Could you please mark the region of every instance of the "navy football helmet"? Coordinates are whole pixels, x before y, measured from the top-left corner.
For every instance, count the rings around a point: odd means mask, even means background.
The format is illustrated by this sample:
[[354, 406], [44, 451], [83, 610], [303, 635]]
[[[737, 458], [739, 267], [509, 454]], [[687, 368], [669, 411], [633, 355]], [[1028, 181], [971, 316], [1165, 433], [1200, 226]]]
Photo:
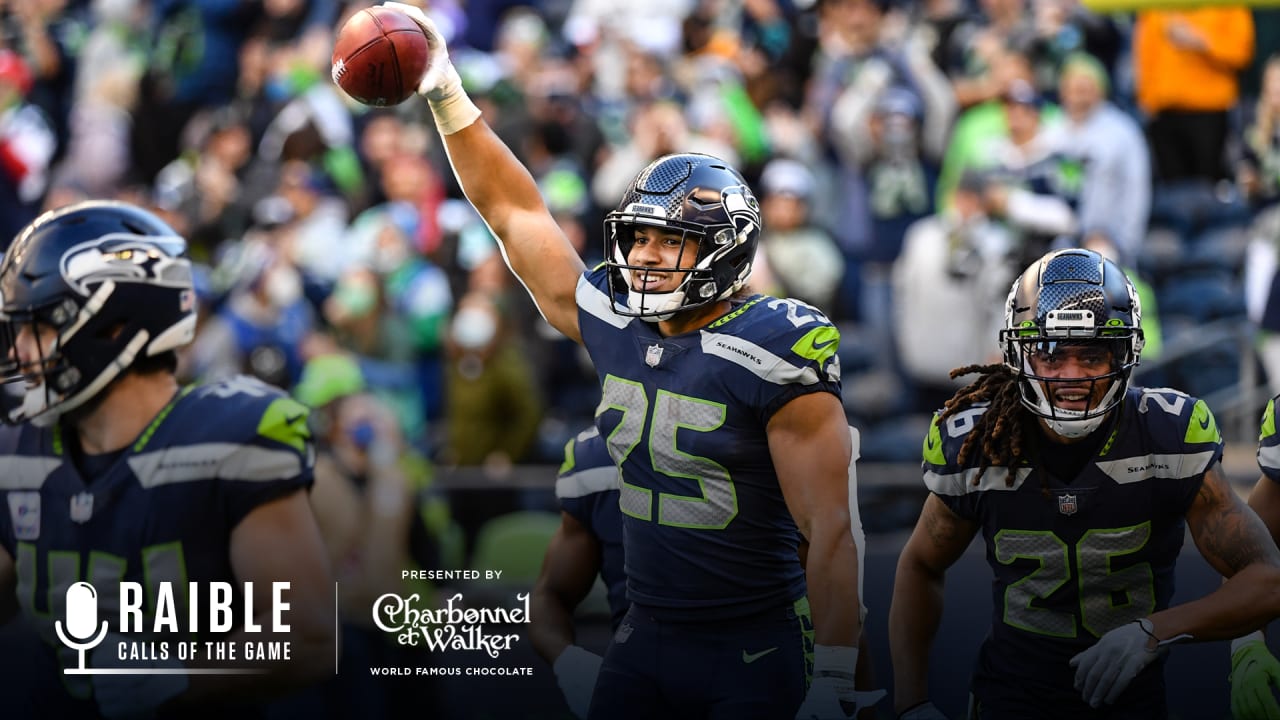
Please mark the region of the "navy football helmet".
[[[2, 419], [11, 423], [31, 422], [43, 427], [94, 398], [137, 360], [185, 346], [195, 337], [196, 305], [191, 264], [185, 256], [186, 241], [160, 219], [138, 208], [117, 202], [90, 201], [45, 213], [23, 229], [0, 261], [0, 339], [4, 352], [0, 365], [3, 383], [25, 381], [22, 404]], [[23, 331], [40, 338], [42, 329], [47, 341], [27, 346], [38, 347], [39, 359], [20, 362], [16, 344]]]
[[[1045, 419], [1049, 427], [1061, 436], [1073, 438], [1085, 436], [1097, 428], [1110, 411], [1124, 399], [1133, 368], [1138, 364], [1144, 341], [1139, 298], [1135, 288], [1118, 265], [1095, 252], [1079, 249], [1053, 251], [1031, 265], [1013, 284], [1006, 305], [1004, 326], [1000, 333], [1004, 363], [1020, 378], [1021, 402], [1034, 414]], [[1032, 353], [1054, 353], [1060, 345], [1102, 344], [1110, 353], [1110, 370], [1102, 375], [1069, 379], [1041, 376], [1032, 369]], [[1090, 398], [1100, 382], [1112, 381], [1097, 407], [1075, 410], [1056, 407], [1050, 398], [1055, 385], [1088, 383]]]
[[[605, 262], [614, 292], [627, 294], [627, 305], [613, 302], [613, 311], [621, 315], [641, 317], [653, 321], [669, 319], [674, 313], [726, 299], [742, 287], [749, 276], [762, 226], [759, 204], [741, 175], [722, 160], [708, 155], [687, 153], [662, 156], [641, 171], [625, 192], [617, 208], [605, 218]], [[654, 226], [682, 233], [685, 240], [698, 241], [695, 269], [653, 268], [628, 264], [637, 225]], [[672, 292], [657, 293], [634, 289], [631, 273], [645, 270], [685, 274], [680, 286]]]

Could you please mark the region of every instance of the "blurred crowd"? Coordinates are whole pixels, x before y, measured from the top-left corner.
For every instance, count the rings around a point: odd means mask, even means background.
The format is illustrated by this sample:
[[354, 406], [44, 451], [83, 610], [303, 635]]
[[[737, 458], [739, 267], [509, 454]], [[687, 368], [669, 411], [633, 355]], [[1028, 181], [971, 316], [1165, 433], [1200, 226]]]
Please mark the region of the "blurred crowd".
[[[1074, 0], [598, 0], [441, 0], [427, 9], [448, 35], [456, 66], [488, 121], [531, 169], [556, 216], [589, 265], [600, 259], [602, 218], [638, 169], [668, 151], [701, 151], [721, 156], [744, 171], [761, 199], [766, 227], [752, 285], [818, 306], [841, 326], [846, 408], [863, 433], [864, 459], [915, 461], [928, 414], [957, 387], [948, 370], [993, 358], [1008, 283], [1029, 260], [1056, 246], [1086, 245], [1117, 259], [1139, 280], [1150, 338], [1140, 380], [1218, 399], [1238, 387], [1251, 351], [1230, 337], [1280, 329], [1280, 284], [1273, 290], [1280, 221], [1280, 97], [1280, 14], [1235, 6], [1097, 14]], [[489, 467], [559, 462], [561, 448], [593, 415], [599, 387], [582, 351], [543, 322], [452, 178], [424, 101], [374, 110], [347, 99], [328, 78], [333, 37], [349, 15], [372, 3], [314, 0], [2, 0], [0, 18], [0, 237], [8, 238], [39, 211], [83, 198], [120, 197], [148, 206], [187, 237], [200, 267], [201, 332], [181, 366], [186, 380], [211, 380], [246, 371], [322, 407], [359, 396], [361, 411], [329, 410], [333, 436], [364, 455], [393, 446], [434, 464]], [[1280, 384], [1280, 346], [1263, 332], [1257, 354], [1273, 383]], [[1194, 343], [1224, 327], [1226, 341]]]

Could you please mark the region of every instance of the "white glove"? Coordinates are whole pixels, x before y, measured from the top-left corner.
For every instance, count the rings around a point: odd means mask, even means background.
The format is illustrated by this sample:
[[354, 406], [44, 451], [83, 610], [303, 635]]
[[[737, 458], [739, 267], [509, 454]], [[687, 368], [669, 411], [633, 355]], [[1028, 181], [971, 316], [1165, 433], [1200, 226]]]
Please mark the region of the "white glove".
[[450, 59], [445, 39], [433, 21], [418, 7], [399, 2], [387, 1], [383, 6], [403, 13], [420, 26], [427, 38], [429, 49], [428, 68], [419, 82], [417, 92], [428, 100], [440, 132], [445, 135], [452, 134], [470, 125], [480, 116], [480, 112], [465, 93], [460, 77]]
[[898, 720], [949, 720], [946, 715], [937, 709], [932, 702], [924, 702], [909, 709], [898, 716]]
[[1068, 664], [1076, 669], [1074, 686], [1090, 706], [1095, 708], [1115, 702], [1135, 677], [1158, 657], [1158, 647], [1150, 620], [1145, 618], [1118, 627], [1106, 633], [1091, 647], [1073, 657]]
[[597, 678], [602, 662], [601, 657], [575, 645], [570, 645], [562, 652], [553, 665], [553, 670], [559, 687], [572, 713], [578, 718], [586, 720]]
[[[186, 691], [189, 685], [188, 676], [171, 672], [184, 669], [182, 663], [171, 654], [168, 660], [131, 661], [127, 667], [141, 671], [149, 669], [162, 669], [168, 671], [164, 674], [147, 674], [125, 675], [95, 674], [91, 676], [95, 701], [102, 716], [111, 720], [121, 720], [153, 717], [159, 707], [169, 700]], [[103, 644], [93, 651], [92, 668], [122, 667], [122, 663], [117, 656], [118, 643], [124, 639], [112, 633]]]
[[814, 645], [814, 675], [807, 694], [796, 715], [796, 720], [842, 720], [856, 715], [859, 709], [876, 704], [885, 694], [884, 690], [860, 692], [855, 690], [854, 673], [859, 649], [850, 647]]

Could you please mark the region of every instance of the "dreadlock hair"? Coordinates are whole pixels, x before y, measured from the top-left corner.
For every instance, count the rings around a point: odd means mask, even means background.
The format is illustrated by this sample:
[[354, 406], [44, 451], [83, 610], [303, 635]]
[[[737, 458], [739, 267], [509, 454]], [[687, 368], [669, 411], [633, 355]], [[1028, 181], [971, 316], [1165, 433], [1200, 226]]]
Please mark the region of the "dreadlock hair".
[[[978, 474], [972, 483], [977, 486], [986, 469], [994, 465], [1014, 468], [1024, 456], [1028, 415], [1022, 405], [1018, 385], [1019, 379], [1008, 366], [1000, 363], [984, 365], [969, 365], [950, 370], [951, 379], [980, 372], [978, 379], [956, 392], [944, 405], [939, 424], [963, 410], [979, 402], [990, 402], [990, 408], [978, 417], [960, 448], [958, 460], [962, 465], [968, 460], [980, 439], [982, 456]], [[1015, 475], [1011, 470], [1006, 479], [1006, 486], [1012, 487]]]

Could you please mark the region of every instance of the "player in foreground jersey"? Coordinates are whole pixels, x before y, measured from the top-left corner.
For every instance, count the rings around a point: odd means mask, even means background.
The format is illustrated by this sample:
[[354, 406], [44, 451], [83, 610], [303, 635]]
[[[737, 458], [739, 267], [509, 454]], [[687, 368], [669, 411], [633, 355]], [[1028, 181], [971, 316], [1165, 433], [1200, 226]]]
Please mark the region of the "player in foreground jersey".
[[[1138, 296], [1119, 267], [1088, 250], [1066, 250], [1048, 254], [1025, 271], [1011, 289], [1000, 339], [1004, 364], [961, 368], [953, 374], [981, 373], [979, 380], [958, 392], [936, 417], [924, 445], [924, 479], [931, 493], [899, 561], [889, 622], [898, 712], [909, 719], [942, 717], [927, 697], [928, 650], [941, 618], [943, 576], [980, 530], [995, 579], [993, 629], [981, 649], [972, 679], [973, 718], [1164, 718], [1163, 647], [1175, 642], [1226, 639], [1260, 627], [1280, 613], [1280, 555], [1262, 523], [1234, 494], [1220, 472], [1222, 440], [1207, 404], [1174, 390], [1131, 387], [1129, 379], [1143, 345]], [[1207, 561], [1230, 580], [1207, 597], [1170, 608], [1174, 568], [1186, 526]]]
[[[195, 328], [195, 300], [184, 240], [155, 216], [123, 203], [89, 202], [44, 214], [23, 230], [0, 263], [0, 371], [9, 383], [21, 383], [22, 402], [3, 419], [17, 426], [0, 429], [0, 598], [16, 598], [24, 621], [45, 640], [40, 653], [26, 659], [22, 677], [5, 676], [5, 697], [28, 697], [32, 714], [49, 717], [220, 716], [223, 705], [235, 705], [314, 680], [333, 666], [333, 587], [323, 547], [305, 494], [312, 477], [313, 452], [305, 407], [258, 381], [241, 378], [204, 387], [178, 387], [175, 349], [191, 341]], [[178, 641], [230, 641], [242, 649], [242, 640], [289, 641], [291, 661], [251, 661], [241, 654], [237, 667], [253, 674], [187, 675], [177, 656]], [[163, 666], [164, 674], [63, 674], [83, 661], [60, 639], [87, 608], [67, 608], [68, 588], [84, 580], [96, 591], [96, 617], [112, 630], [90, 653], [87, 668]], [[234, 626], [228, 634], [209, 632], [212, 582], [230, 583], [236, 594]], [[139, 584], [144, 600], [143, 632], [120, 634], [118, 618], [123, 582]], [[169, 589], [181, 632], [153, 635], [152, 614], [160, 614], [163, 588]], [[287, 581], [286, 633], [273, 635], [273, 582]], [[245, 590], [252, 581], [253, 620], [267, 631], [246, 633]], [[201, 656], [192, 666], [231, 666], [230, 661]], [[140, 656], [118, 657], [122, 641], [131, 654], [141, 646]], [[225, 716], [243, 717], [244, 710], [226, 709]]]
[[[596, 422], [619, 469], [630, 608], [605, 656], [588, 715], [593, 718], [713, 717], [719, 718], [843, 717], [854, 709], [853, 677], [860, 624], [855, 543], [850, 528], [848, 469], [851, 446], [840, 396], [837, 331], [818, 310], [793, 301], [737, 294], [749, 275], [760, 231], [759, 204], [739, 174], [714, 157], [689, 154], [665, 156], [641, 171], [606, 221], [606, 264], [589, 273], [548, 211], [530, 174], [486, 125], [453, 70], [441, 35], [419, 9], [389, 2], [420, 21], [432, 47], [431, 67], [418, 88], [428, 101], [460, 185], [500, 241], [504, 256], [552, 326], [586, 346], [604, 391]], [[807, 573], [801, 567], [795, 550], [801, 533], [810, 541]]]
[[[1280, 688], [1280, 664], [1268, 649], [1262, 630], [1234, 639], [1231, 645], [1231, 709], [1234, 720], [1268, 720], [1280, 717], [1280, 706], [1275, 697], [1276, 688]], [[1262, 473], [1248, 499], [1248, 504], [1262, 519], [1274, 539], [1280, 536], [1280, 435], [1276, 431], [1275, 414], [1277, 397], [1273, 397], [1267, 404], [1262, 417], [1257, 454], [1257, 461]]]

